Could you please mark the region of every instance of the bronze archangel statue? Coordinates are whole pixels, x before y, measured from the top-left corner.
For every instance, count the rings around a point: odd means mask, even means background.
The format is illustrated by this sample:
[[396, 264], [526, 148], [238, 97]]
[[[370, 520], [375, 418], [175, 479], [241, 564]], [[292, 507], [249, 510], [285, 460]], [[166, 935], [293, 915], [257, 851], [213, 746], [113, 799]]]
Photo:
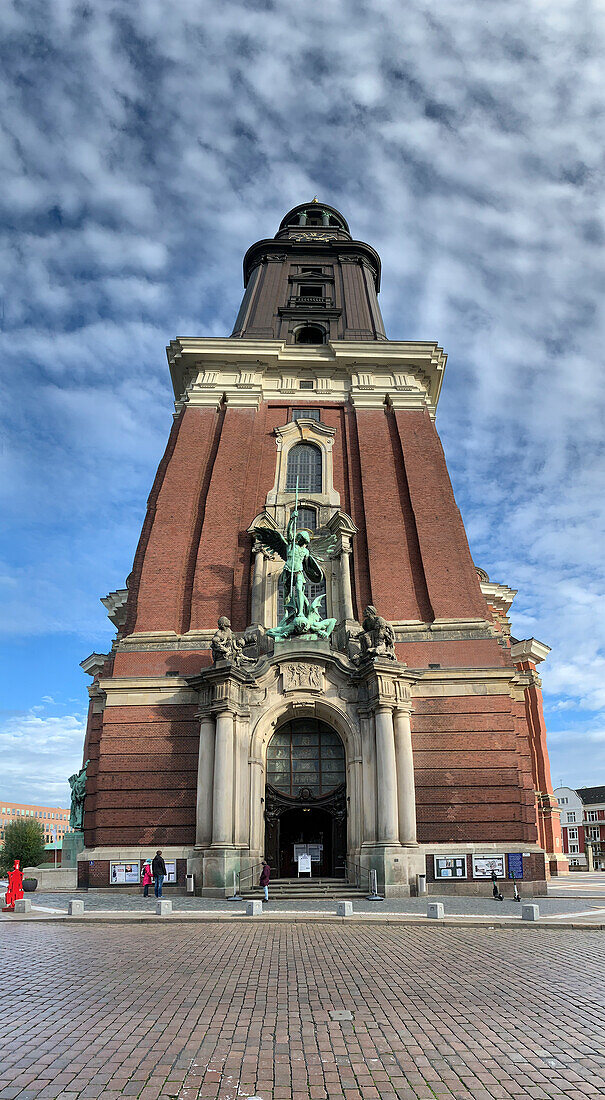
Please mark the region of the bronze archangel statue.
[[309, 600], [306, 589], [307, 581], [318, 585], [325, 578], [319, 562], [322, 558], [335, 548], [335, 540], [330, 533], [321, 531], [313, 534], [306, 530], [297, 530], [298, 509], [297, 502], [288, 524], [285, 537], [278, 531], [262, 527], [255, 528], [253, 534], [263, 546], [277, 553], [285, 562], [280, 579], [284, 597], [284, 616], [276, 628], [267, 630], [268, 635], [279, 640], [297, 636], [329, 638], [337, 621], [332, 618], [322, 619], [319, 606], [325, 598], [325, 594], [318, 595], [313, 601]]

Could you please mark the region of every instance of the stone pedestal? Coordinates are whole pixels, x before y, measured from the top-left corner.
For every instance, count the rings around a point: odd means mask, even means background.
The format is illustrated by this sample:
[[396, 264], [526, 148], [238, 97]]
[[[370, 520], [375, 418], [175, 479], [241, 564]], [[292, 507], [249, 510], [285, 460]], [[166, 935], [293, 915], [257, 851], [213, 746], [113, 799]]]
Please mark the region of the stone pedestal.
[[62, 844], [61, 869], [73, 868], [77, 868], [78, 857], [84, 849], [84, 836], [82, 832], [69, 831], [64, 834]]
[[362, 846], [360, 857], [361, 866], [369, 870], [375, 870], [377, 874], [377, 892], [385, 897], [409, 897], [411, 893], [411, 885], [416, 885], [416, 875], [425, 871], [425, 857], [422, 848], [408, 848], [397, 845], [385, 845], [376, 844]]

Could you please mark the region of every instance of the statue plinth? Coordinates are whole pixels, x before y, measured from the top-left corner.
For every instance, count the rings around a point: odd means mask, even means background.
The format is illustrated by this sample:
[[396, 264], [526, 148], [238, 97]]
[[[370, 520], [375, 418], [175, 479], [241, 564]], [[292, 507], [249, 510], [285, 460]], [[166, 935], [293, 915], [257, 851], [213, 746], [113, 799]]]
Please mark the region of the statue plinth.
[[328, 639], [312, 638], [303, 636], [296, 636], [286, 640], [281, 640], [275, 639], [274, 646], [274, 656], [292, 656], [297, 653], [314, 654], [331, 654], [331, 647]]
[[69, 831], [64, 834], [62, 842], [62, 847], [61, 864], [62, 868], [76, 868], [78, 856], [84, 849], [84, 837], [83, 832], [77, 831]]

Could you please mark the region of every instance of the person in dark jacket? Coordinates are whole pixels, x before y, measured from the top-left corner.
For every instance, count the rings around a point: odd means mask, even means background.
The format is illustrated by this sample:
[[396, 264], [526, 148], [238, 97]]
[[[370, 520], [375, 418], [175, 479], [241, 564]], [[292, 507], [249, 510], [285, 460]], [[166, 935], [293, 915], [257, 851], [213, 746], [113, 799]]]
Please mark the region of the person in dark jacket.
[[264, 900], [268, 902], [268, 884], [270, 880], [270, 866], [264, 859], [262, 862], [262, 867], [259, 884], [264, 890]]
[[162, 898], [162, 888], [164, 879], [167, 873], [165, 863], [163, 859], [161, 850], [158, 850], [152, 861], [152, 869], [155, 885], [155, 898]]

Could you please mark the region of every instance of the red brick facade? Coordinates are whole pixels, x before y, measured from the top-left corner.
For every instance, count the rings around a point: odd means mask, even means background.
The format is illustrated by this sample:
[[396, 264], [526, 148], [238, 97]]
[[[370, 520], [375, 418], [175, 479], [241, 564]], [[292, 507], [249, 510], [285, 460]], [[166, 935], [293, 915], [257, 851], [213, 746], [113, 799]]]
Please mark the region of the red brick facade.
[[[340, 507], [357, 526], [351, 561], [352, 609], [359, 620], [370, 602], [397, 628], [397, 659], [413, 670], [459, 670], [464, 683], [472, 681], [472, 671], [507, 670], [516, 677], [508, 641], [486, 604], [454, 497], [440, 440], [428, 408], [356, 407], [350, 400], [323, 400], [319, 395], [260, 400], [257, 407], [239, 407], [228, 399], [213, 407], [182, 406], [176, 419], [149, 498], [146, 516], [129, 583], [126, 618], [119, 645], [102, 673], [116, 681], [164, 677], [168, 685], [209, 665], [208, 641], [189, 632], [212, 632], [220, 615], [228, 614], [235, 631], [243, 631], [251, 621], [252, 538], [247, 529], [264, 507], [276, 475], [276, 430], [292, 420], [292, 406], [320, 408], [321, 422], [333, 431], [333, 487], [340, 495]], [[413, 700], [412, 726], [419, 843], [427, 844], [537, 844], [552, 852], [560, 835], [553, 805], [539, 686], [535, 679], [523, 689], [495, 693], [473, 686], [423, 698], [421, 686]], [[199, 723], [195, 704], [103, 705], [103, 691], [94, 693], [85, 751], [90, 760], [85, 823], [86, 848], [125, 845], [193, 845], [195, 841]]]

